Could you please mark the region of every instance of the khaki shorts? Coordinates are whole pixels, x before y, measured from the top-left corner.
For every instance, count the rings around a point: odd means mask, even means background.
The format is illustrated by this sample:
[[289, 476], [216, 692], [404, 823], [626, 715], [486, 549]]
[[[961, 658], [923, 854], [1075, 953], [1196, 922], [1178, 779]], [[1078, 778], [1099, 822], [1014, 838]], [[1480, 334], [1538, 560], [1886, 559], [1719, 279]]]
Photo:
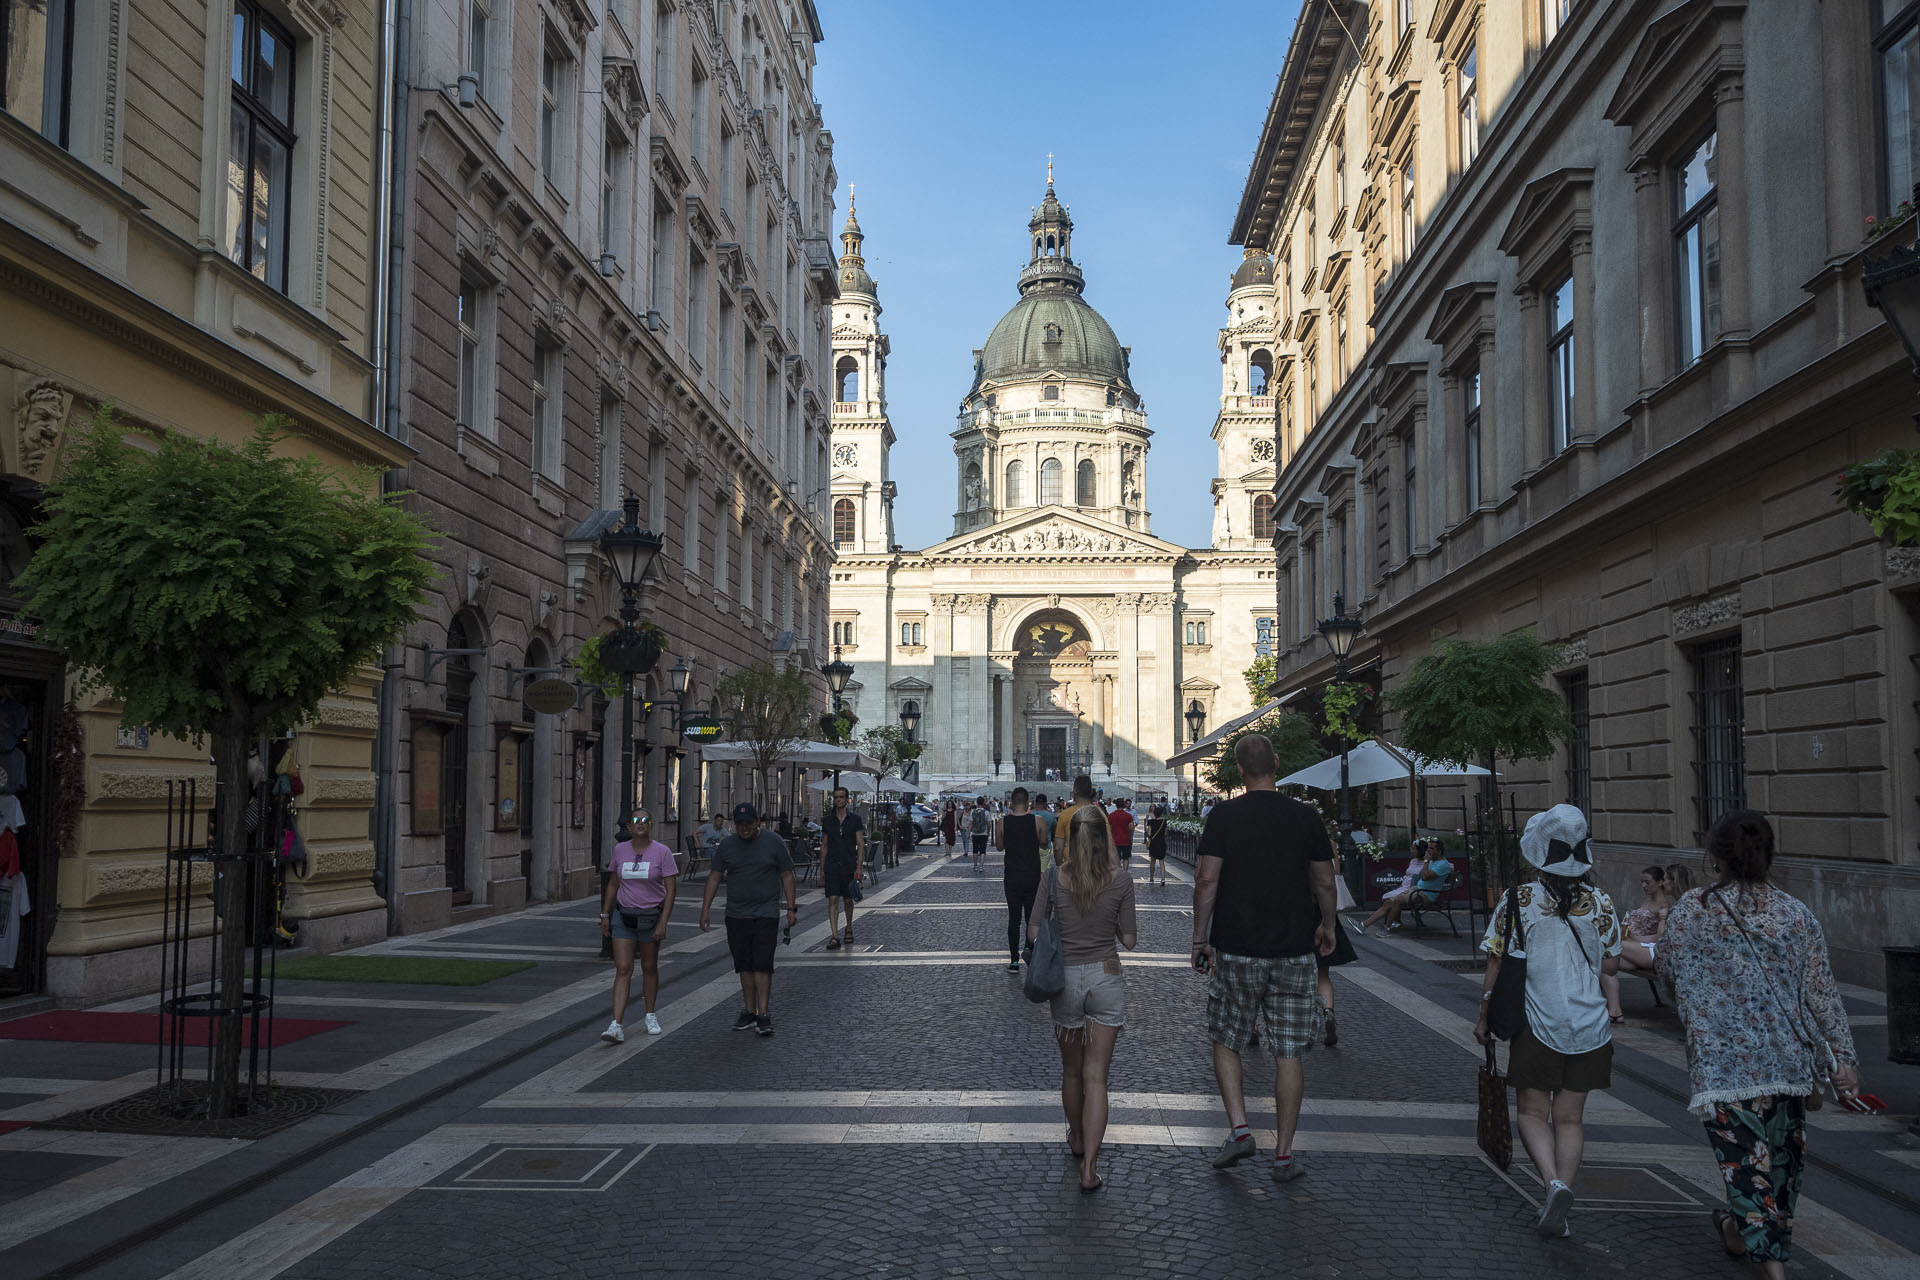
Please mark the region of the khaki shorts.
[[1119, 959], [1065, 966], [1065, 987], [1049, 1001], [1055, 1027], [1063, 1031], [1080, 1030], [1088, 1020], [1104, 1027], [1123, 1028], [1125, 1012], [1125, 988]]

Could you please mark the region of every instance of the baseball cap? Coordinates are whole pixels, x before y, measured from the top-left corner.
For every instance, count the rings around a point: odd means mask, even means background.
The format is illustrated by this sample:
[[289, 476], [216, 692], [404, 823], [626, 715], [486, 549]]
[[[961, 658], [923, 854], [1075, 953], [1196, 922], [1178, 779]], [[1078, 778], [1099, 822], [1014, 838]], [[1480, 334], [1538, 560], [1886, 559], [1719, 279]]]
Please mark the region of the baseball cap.
[[756, 821], [759, 816], [756, 808], [751, 802], [742, 802], [734, 807], [732, 814], [732, 819], [735, 823], [751, 821]]

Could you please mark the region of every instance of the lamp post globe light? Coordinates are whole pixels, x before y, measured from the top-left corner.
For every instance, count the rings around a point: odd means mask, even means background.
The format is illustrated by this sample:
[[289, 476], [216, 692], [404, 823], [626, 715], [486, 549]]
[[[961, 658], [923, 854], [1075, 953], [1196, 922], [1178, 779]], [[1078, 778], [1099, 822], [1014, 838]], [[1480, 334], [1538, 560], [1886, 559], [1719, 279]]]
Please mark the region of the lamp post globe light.
[[899, 718], [904, 735], [909, 744], [916, 742], [916, 735], [921, 719], [921, 714], [916, 707], [909, 705], [901, 710]]
[[[1360, 617], [1346, 613], [1343, 593], [1336, 593], [1333, 600], [1334, 614], [1319, 623], [1317, 628], [1336, 664], [1336, 679], [1344, 683], [1348, 676], [1348, 658], [1354, 644], [1364, 628]], [[1338, 842], [1343, 869], [1356, 901], [1361, 901], [1363, 879], [1353, 853], [1352, 824], [1349, 777], [1349, 754], [1352, 744], [1343, 733], [1341, 741], [1341, 760], [1339, 832]]]
[[[841, 659], [841, 646], [835, 646], [833, 660], [821, 667], [832, 698], [832, 711], [836, 721], [836, 737], [838, 732], [837, 719], [842, 707], [842, 696], [853, 674], [853, 667]], [[835, 789], [839, 787], [839, 770], [836, 766], [833, 776]]]
[[634, 679], [652, 669], [659, 659], [659, 648], [652, 636], [637, 626], [640, 615], [638, 595], [664, 542], [664, 536], [639, 526], [639, 497], [629, 489], [623, 503], [621, 524], [606, 529], [599, 541], [621, 589], [620, 628], [605, 639], [602, 648], [602, 663], [622, 680], [622, 795], [618, 836], [623, 840], [630, 838], [632, 812], [635, 803], [633, 701]]

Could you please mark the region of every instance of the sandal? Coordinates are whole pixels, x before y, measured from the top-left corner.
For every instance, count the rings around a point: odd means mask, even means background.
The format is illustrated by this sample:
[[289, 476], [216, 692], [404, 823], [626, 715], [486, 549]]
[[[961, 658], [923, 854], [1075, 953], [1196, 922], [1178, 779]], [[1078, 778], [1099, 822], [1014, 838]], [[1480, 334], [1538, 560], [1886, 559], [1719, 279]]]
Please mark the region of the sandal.
[[1609, 1023], [1613, 1025], [1622, 1025], [1626, 1020], [1624, 1013], [1620, 1014], [1609, 1014]]
[[1097, 1174], [1093, 1185], [1081, 1185], [1079, 1189], [1082, 1195], [1092, 1194], [1101, 1190], [1104, 1185], [1104, 1178]]
[[841, 943], [837, 936], [831, 936], [826, 943], [826, 950], [840, 949]]
[[854, 934], [852, 928], [849, 926], [843, 930], [842, 941], [847, 944], [852, 944], [854, 940]]
[[[1748, 1256], [1743, 1244], [1738, 1250], [1728, 1245], [1726, 1227], [1735, 1223], [1733, 1214], [1725, 1209], [1716, 1209], [1711, 1212], [1716, 1238], [1726, 1252], [1732, 1257], [1744, 1259]], [[1738, 1238], [1737, 1229], [1734, 1235]]]

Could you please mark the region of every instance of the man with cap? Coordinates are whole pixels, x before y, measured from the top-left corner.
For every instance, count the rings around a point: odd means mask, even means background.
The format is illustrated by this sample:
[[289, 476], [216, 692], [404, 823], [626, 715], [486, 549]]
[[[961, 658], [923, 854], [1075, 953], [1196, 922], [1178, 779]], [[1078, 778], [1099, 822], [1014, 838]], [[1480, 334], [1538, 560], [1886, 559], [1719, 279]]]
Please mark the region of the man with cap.
[[797, 897], [793, 861], [787, 846], [773, 831], [762, 826], [755, 805], [743, 801], [733, 809], [733, 831], [720, 842], [713, 856], [711, 873], [707, 879], [699, 917], [701, 931], [710, 931], [710, 910], [722, 878], [727, 884], [725, 923], [729, 947], [742, 988], [744, 1006], [732, 1029], [755, 1029], [760, 1036], [772, 1036], [774, 1028], [770, 1015], [770, 993], [774, 953], [778, 942], [781, 899], [786, 903], [786, 923], [789, 930], [797, 919]]

